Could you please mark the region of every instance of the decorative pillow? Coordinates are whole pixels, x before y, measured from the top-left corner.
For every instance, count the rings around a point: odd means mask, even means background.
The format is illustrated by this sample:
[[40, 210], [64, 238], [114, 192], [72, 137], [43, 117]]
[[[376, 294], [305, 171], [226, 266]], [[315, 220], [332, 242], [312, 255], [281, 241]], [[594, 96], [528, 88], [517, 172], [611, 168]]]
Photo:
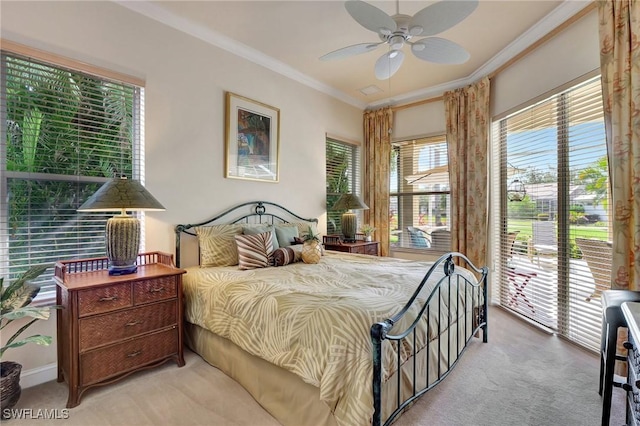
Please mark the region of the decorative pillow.
[[292, 263], [297, 262], [301, 260], [301, 253], [299, 250], [295, 250], [291, 247], [282, 247], [274, 251], [273, 255], [274, 261], [274, 267], [283, 266]]
[[314, 235], [318, 234], [317, 227], [316, 223], [310, 222], [290, 222], [286, 225], [292, 226], [296, 226], [298, 229], [298, 235], [301, 237], [309, 232], [309, 226], [311, 226], [312, 232]]
[[297, 226], [287, 225], [276, 225], [275, 230], [279, 246], [280, 247], [286, 247], [293, 244], [295, 238], [299, 237], [299, 231]]
[[250, 235], [236, 235], [235, 238], [237, 245], [239, 264], [239, 269], [246, 270], [267, 267], [273, 263], [273, 252], [272, 231], [263, 233]]
[[237, 224], [227, 224], [223, 225], [219, 225], [195, 227], [194, 229], [197, 235], [200, 253], [200, 267], [221, 266], [232, 266], [238, 264], [238, 255], [236, 243], [234, 237], [242, 233], [242, 226]]
[[242, 233], [246, 235], [252, 235], [267, 232], [272, 232], [273, 249], [275, 250], [279, 248], [279, 246], [274, 226], [270, 225], [258, 224], [253, 225], [244, 225]]

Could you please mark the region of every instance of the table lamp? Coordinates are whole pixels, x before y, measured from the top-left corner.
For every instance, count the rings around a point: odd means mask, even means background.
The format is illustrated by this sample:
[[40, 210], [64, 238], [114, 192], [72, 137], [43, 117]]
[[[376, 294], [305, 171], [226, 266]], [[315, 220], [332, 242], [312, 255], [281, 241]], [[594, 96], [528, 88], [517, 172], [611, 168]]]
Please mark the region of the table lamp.
[[115, 211], [121, 211], [121, 214], [108, 219], [105, 232], [106, 252], [110, 263], [109, 270], [109, 275], [122, 275], [135, 273], [137, 269], [136, 260], [138, 255], [140, 242], [140, 222], [136, 217], [128, 215], [126, 211], [161, 211], [165, 209], [142, 185], [139, 181], [129, 180], [125, 177], [112, 179], [99, 188], [77, 211], [82, 212]]
[[357, 217], [355, 213], [350, 210], [359, 210], [368, 209], [368, 206], [361, 201], [357, 195], [348, 193], [345, 193], [337, 200], [333, 207], [333, 210], [348, 210], [341, 216], [341, 227], [344, 239], [347, 242], [355, 242], [355, 236], [357, 229]]

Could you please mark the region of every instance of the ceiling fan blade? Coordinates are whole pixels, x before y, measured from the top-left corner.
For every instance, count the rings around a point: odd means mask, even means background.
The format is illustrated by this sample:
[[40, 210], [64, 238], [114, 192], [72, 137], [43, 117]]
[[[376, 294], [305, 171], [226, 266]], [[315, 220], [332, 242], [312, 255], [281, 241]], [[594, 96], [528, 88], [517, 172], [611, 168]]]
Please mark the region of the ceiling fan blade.
[[346, 58], [347, 57], [369, 52], [375, 50], [382, 42], [377, 43], [364, 43], [348, 46], [331, 52], [326, 54], [319, 58], [319, 59], [323, 61]]
[[345, 7], [348, 13], [362, 26], [376, 33], [390, 34], [397, 29], [397, 25], [393, 19], [383, 11], [369, 4], [359, 0], [349, 0], [345, 2]]
[[478, 0], [465, 0], [463, 1], [441, 1], [428, 6], [416, 13], [411, 19], [409, 25], [409, 33], [414, 36], [431, 36], [442, 32], [450, 28], [459, 23], [471, 14], [478, 7]]
[[376, 78], [380, 80], [384, 80], [389, 78], [397, 72], [401, 65], [404, 59], [404, 53], [399, 50], [391, 50], [383, 55], [376, 61], [375, 66], [375, 72]]
[[431, 62], [443, 64], [461, 64], [465, 62], [469, 59], [470, 55], [463, 47], [452, 41], [437, 37], [429, 37], [410, 44], [412, 51], [417, 58]]

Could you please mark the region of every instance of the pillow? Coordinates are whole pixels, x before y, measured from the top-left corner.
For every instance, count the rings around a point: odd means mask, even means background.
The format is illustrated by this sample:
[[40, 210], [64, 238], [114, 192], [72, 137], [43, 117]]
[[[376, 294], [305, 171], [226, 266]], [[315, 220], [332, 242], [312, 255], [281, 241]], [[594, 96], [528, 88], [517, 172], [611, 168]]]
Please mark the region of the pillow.
[[310, 222], [290, 222], [285, 225], [292, 226], [294, 226], [298, 228], [298, 236], [302, 237], [303, 235], [308, 234], [310, 226], [314, 235], [318, 234], [317, 227], [316, 223]]
[[267, 232], [272, 232], [273, 249], [275, 250], [279, 248], [277, 237], [275, 231], [275, 227], [271, 225], [261, 225], [257, 224], [255, 225], [247, 225], [243, 226], [243, 234], [248, 235], [252, 235]]
[[274, 251], [273, 255], [274, 261], [274, 267], [283, 266], [292, 263], [297, 262], [301, 260], [301, 253], [299, 250], [295, 250], [291, 247], [282, 247]]
[[227, 224], [223, 225], [203, 226], [194, 227], [198, 240], [200, 255], [200, 267], [221, 266], [232, 266], [238, 264], [238, 255], [236, 243], [234, 237], [242, 233], [242, 226], [237, 224]]
[[239, 269], [246, 270], [267, 267], [273, 263], [273, 253], [272, 232], [264, 232], [264, 233], [249, 235], [236, 235], [235, 239], [237, 246], [239, 264]]
[[276, 225], [275, 230], [279, 246], [280, 247], [286, 247], [293, 244], [295, 238], [299, 237], [299, 232], [298, 227], [289, 225]]

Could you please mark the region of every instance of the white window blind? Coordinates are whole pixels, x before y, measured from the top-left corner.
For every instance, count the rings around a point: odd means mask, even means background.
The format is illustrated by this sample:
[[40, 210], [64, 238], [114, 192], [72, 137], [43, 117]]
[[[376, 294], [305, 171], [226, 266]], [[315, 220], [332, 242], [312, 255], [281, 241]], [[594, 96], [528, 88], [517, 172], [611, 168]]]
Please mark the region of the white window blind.
[[[610, 227], [608, 209], [608, 176], [600, 78], [596, 77], [580, 83], [494, 123], [493, 131], [494, 149], [499, 159], [499, 178], [494, 181], [494, 190], [501, 196], [495, 198], [494, 209], [500, 212], [494, 224], [498, 230], [496, 243], [499, 286], [494, 287], [494, 297], [504, 306], [590, 349], [599, 349], [601, 318], [600, 290], [610, 286], [610, 244]], [[515, 189], [518, 183], [523, 183], [526, 194], [521, 201], [508, 201], [507, 192]], [[600, 247], [600, 261], [593, 263], [591, 252], [594, 247]]]
[[[343, 193], [352, 193], [360, 196], [361, 162], [360, 147], [330, 138], [326, 139], [326, 192], [327, 214], [327, 234], [341, 234], [341, 224], [340, 220], [341, 216], [344, 211], [336, 211], [331, 208]], [[361, 211], [357, 211], [358, 219], [358, 223], [362, 225], [362, 215]]]
[[[75, 210], [108, 179], [120, 175], [140, 179], [143, 175], [143, 154], [141, 141], [143, 88], [109, 80], [2, 51], [1, 106], [2, 137], [0, 143], [0, 275], [11, 281], [30, 266], [36, 264], [52, 264], [59, 260], [105, 256], [104, 229], [109, 213], [78, 214]], [[44, 281], [41, 295], [53, 290], [52, 267], [39, 280]]]
[[390, 239], [392, 248], [404, 248], [446, 251], [450, 250], [451, 240], [449, 223], [450, 211], [450, 191], [446, 137], [445, 135], [398, 142], [393, 144], [391, 163], [390, 196]]

